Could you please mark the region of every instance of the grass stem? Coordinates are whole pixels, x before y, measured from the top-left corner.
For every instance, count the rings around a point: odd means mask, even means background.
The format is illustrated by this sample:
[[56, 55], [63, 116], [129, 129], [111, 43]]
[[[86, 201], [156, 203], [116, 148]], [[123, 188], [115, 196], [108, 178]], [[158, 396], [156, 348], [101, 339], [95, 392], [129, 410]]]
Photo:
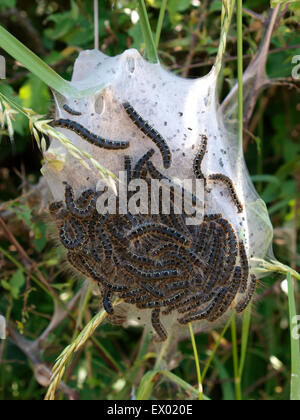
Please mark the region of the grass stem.
[[243, 112], [244, 114], [243, 99], [243, 23], [242, 19], [243, 13], [243, 0], [237, 0], [237, 35], [238, 69], [238, 130], [239, 150], [241, 157], [243, 153], [243, 123], [244, 119]]
[[203, 389], [202, 380], [201, 371], [198, 353], [196, 343], [192, 325], [193, 324], [189, 323], [189, 328], [191, 339], [193, 349], [195, 360], [196, 369], [197, 373], [198, 383], [199, 401], [202, 401], [203, 399]]
[[13, 57], [13, 58], [19, 62], [26, 68], [38, 77], [51, 88], [65, 96], [76, 96], [76, 92], [75, 88], [71, 86], [70, 82], [66, 81], [59, 75], [40, 58], [24, 45], [4, 28], [0, 24], [0, 47]]
[[205, 378], [214, 358], [219, 347], [227, 331], [230, 326], [231, 322], [231, 318], [230, 318], [219, 337], [214, 347], [208, 360], [205, 365], [202, 375], [202, 383], [203, 383]]
[[79, 335], [61, 354], [58, 358], [53, 368], [49, 387], [46, 395], [45, 400], [55, 400], [55, 396], [57, 388], [63, 377], [66, 367], [74, 353], [76, 353], [87, 341], [92, 336], [95, 331], [103, 322], [107, 315], [106, 311], [103, 310], [95, 316], [86, 326]]
[[145, 2], [144, 0], [138, 0], [138, 12], [140, 19], [141, 26], [145, 44], [146, 58], [152, 63], [158, 63], [159, 61], [155, 44], [153, 37], [151, 28], [148, 16], [146, 7]]
[[241, 378], [239, 374], [239, 359], [238, 352], [237, 333], [236, 322], [236, 318], [235, 313], [232, 318], [231, 326], [232, 338], [233, 363], [234, 367], [234, 376], [235, 386], [236, 400], [240, 401], [242, 400], [241, 383]]
[[156, 32], [155, 42], [156, 48], [158, 48], [160, 40], [161, 33], [163, 25], [163, 23], [167, 6], [168, 0], [162, 0], [162, 2], [159, 15]]

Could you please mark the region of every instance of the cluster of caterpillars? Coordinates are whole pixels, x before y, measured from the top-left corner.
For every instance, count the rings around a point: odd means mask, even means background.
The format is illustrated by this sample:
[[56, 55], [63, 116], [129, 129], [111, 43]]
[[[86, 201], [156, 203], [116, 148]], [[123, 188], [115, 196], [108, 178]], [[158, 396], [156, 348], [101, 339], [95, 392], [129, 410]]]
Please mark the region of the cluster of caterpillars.
[[[243, 312], [250, 302], [256, 287], [256, 277], [250, 273], [247, 255], [243, 241], [239, 238], [232, 225], [220, 214], [210, 214], [205, 216], [203, 223], [197, 226], [186, 225], [186, 214], [175, 214], [172, 194], [170, 215], [162, 214], [156, 215], [108, 214], [102, 215], [97, 212], [96, 205], [98, 199], [105, 190], [97, 192], [93, 189], [86, 189], [77, 198], [71, 185], [65, 182], [65, 194], [64, 201], [52, 203], [48, 209], [58, 229], [60, 241], [67, 250], [67, 259], [74, 268], [85, 276], [97, 282], [102, 293], [103, 305], [109, 316], [114, 314], [112, 300], [116, 296], [141, 310], [150, 308], [152, 325], [157, 334], [157, 339], [163, 341], [168, 337], [160, 317], [174, 313], [179, 323], [185, 325], [192, 321], [203, 320], [214, 322], [222, 317], [231, 307], [239, 313]], [[128, 183], [135, 178], [143, 178], [150, 184], [152, 179], [167, 179], [150, 161], [156, 150], [150, 149], [133, 165], [129, 155], [124, 157], [124, 166], [128, 176]], [[207, 148], [207, 138], [202, 135], [202, 143], [194, 161], [194, 173], [196, 178], [225, 184], [239, 213], [243, 211], [243, 207], [238, 197], [232, 182], [227, 176], [218, 174], [205, 177], [201, 167]], [[165, 168], [171, 164], [171, 153], [163, 137], [136, 113], [130, 104], [126, 103], [122, 105], [126, 112], [139, 129], [154, 141], [161, 152]], [[84, 138], [91, 135], [85, 128], [69, 120], [57, 120], [54, 125], [72, 129]], [[99, 147], [106, 147], [108, 140], [98, 141]]]

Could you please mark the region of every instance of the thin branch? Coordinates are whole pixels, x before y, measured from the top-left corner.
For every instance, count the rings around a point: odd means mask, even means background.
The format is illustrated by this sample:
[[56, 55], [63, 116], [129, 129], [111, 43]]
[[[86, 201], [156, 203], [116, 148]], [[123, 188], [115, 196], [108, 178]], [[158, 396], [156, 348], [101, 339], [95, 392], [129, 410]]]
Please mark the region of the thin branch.
[[8, 10], [0, 12], [0, 17], [9, 19], [15, 24], [17, 20], [18, 29], [22, 30], [23, 35], [27, 34], [31, 39], [37, 53], [43, 56], [47, 55], [43, 44], [41, 40], [41, 36], [32, 24], [28, 17], [26, 12], [17, 10], [16, 8], [9, 8]]
[[94, 48], [97, 50], [99, 50], [99, 0], [94, 0]]
[[[189, 66], [184, 65], [182, 66], [178, 65], [174, 65], [169, 68], [172, 70], [183, 70], [187, 68], [191, 69], [196, 68], [208, 67], [214, 64], [215, 60], [216, 59], [212, 59], [199, 63], [190, 64]], [[297, 44], [288, 46], [284, 47], [281, 47], [270, 50], [269, 50], [268, 54], [270, 55], [289, 50], [295, 50], [300, 48], [300, 44]], [[237, 56], [227, 56], [229, 57], [224, 57], [223, 62], [229, 63], [228, 62], [236, 61], [237, 60]], [[253, 56], [249, 54], [244, 54], [243, 57], [244, 60], [253, 58]]]
[[[35, 343], [29, 341], [25, 339], [18, 333], [14, 329], [11, 325], [8, 325], [8, 332], [10, 337], [13, 342], [28, 358], [32, 364], [35, 377], [37, 381], [40, 385], [44, 387], [48, 387], [50, 383], [51, 373], [50, 369], [48, 367], [40, 358], [37, 351], [31, 346]], [[61, 382], [59, 385], [59, 390], [68, 396], [69, 400], [78, 400], [78, 392], [68, 387], [65, 383]]]
[[[263, 41], [259, 50], [255, 57], [251, 62], [244, 74], [243, 79], [244, 85], [252, 76], [255, 71], [255, 78], [254, 82], [255, 84], [252, 90], [251, 95], [250, 101], [247, 105], [244, 117], [244, 124], [247, 125], [251, 117], [257, 101], [258, 96], [261, 90], [268, 82], [266, 74], [266, 64], [270, 45], [272, 36], [277, 19], [279, 11], [281, 6], [279, 4], [271, 13], [269, 24], [266, 31]], [[238, 90], [238, 86], [236, 83], [230, 92], [223, 102], [221, 106], [221, 110], [224, 111], [225, 109], [232, 101], [237, 95]]]
[[259, 14], [251, 10], [246, 8], [242, 8], [243, 13], [248, 15], [255, 19], [256, 19], [260, 21], [265, 24], [267, 20], [262, 14]]
[[188, 77], [189, 71], [191, 67], [190, 66], [193, 60], [195, 53], [195, 48], [197, 44], [197, 42], [199, 38], [200, 31], [205, 15], [206, 14], [202, 13], [203, 10], [207, 10], [207, 1], [205, 1], [203, 5], [202, 10], [200, 8], [199, 11], [200, 15], [195, 29], [192, 34], [192, 37], [189, 51], [184, 68], [185, 68], [185, 70], [183, 74], [183, 77]]

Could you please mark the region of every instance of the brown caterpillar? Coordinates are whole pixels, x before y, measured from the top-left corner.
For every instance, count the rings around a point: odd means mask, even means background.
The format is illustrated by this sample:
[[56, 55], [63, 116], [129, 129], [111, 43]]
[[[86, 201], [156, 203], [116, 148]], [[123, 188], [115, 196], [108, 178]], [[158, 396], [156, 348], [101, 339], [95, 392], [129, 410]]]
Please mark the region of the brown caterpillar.
[[208, 294], [202, 293], [204, 292], [199, 292], [181, 302], [180, 307], [178, 304], [178, 312], [183, 314], [191, 311], [198, 308], [200, 306], [211, 301], [214, 297], [216, 292], [215, 291]]
[[239, 248], [240, 258], [242, 270], [242, 278], [240, 290], [240, 293], [246, 293], [247, 289], [248, 280], [249, 276], [249, 265], [247, 255], [243, 241], [240, 241], [239, 244]]
[[80, 124], [74, 121], [67, 119], [60, 119], [55, 121], [51, 124], [55, 127], [65, 128], [70, 130], [74, 132], [82, 138], [95, 146], [106, 149], [111, 150], [118, 150], [127, 149], [129, 146], [129, 142], [123, 141], [114, 141], [103, 138], [91, 132]]
[[208, 321], [213, 322], [222, 317], [226, 312], [229, 308], [233, 301], [239, 289], [241, 284], [242, 272], [240, 267], [236, 267], [232, 281], [230, 285], [231, 286], [225, 287], [226, 292], [222, 300], [218, 306], [218, 308], [208, 317]]
[[65, 104], [63, 107], [64, 110], [71, 115], [76, 116], [80, 116], [83, 114], [80, 112], [76, 111], [72, 109], [69, 105]]
[[168, 338], [167, 333], [160, 321], [160, 309], [154, 309], [152, 312], [151, 319], [152, 325], [154, 329], [158, 335], [158, 339], [155, 341], [164, 341]]
[[226, 294], [226, 288], [221, 288], [216, 294], [216, 295], [210, 304], [205, 308], [199, 311], [190, 314], [178, 319], [178, 322], [182, 324], [187, 324], [187, 323], [199, 320], [203, 320], [208, 319], [213, 316], [216, 311], [217, 311], [219, 306], [224, 298]]
[[[64, 182], [65, 188], [65, 200], [67, 209], [71, 214], [77, 218], [82, 219], [88, 218], [92, 216], [96, 209], [96, 202], [99, 197], [102, 193], [93, 192], [93, 194], [90, 193], [81, 195], [81, 197], [75, 203], [73, 188], [66, 182]], [[86, 205], [85, 207], [81, 207], [82, 203]], [[79, 202], [79, 207], [78, 205]]]
[[257, 279], [255, 275], [251, 275], [251, 282], [247, 291], [247, 294], [245, 298], [236, 305], [235, 309], [237, 313], [241, 313], [247, 308], [251, 301], [254, 295], [256, 289], [257, 283]]
[[124, 108], [129, 117], [138, 128], [148, 137], [154, 142], [159, 149], [162, 155], [164, 166], [166, 169], [170, 167], [172, 158], [170, 149], [163, 137], [153, 128], [149, 124], [148, 122], [144, 120], [128, 102], [123, 103]]
[[232, 181], [229, 177], [223, 174], [214, 174], [209, 176], [209, 180], [214, 181], [216, 181], [224, 183], [227, 187], [229, 191], [233, 201], [236, 207], [237, 207], [238, 213], [242, 213], [243, 211], [243, 206], [239, 199]]
[[125, 269], [130, 273], [134, 275], [138, 278], [142, 280], [159, 280], [177, 278], [179, 277], [181, 273], [176, 269], [163, 270], [153, 271], [145, 271], [141, 270], [130, 264], [124, 264]]
[[150, 149], [137, 163], [136, 165], [135, 165], [133, 178], [136, 179], [140, 179], [141, 177], [142, 170], [143, 170], [145, 165], [153, 155], [154, 155], [155, 151], [154, 149]]
[[147, 223], [138, 226], [130, 231], [127, 236], [127, 239], [135, 241], [140, 239], [147, 235], [156, 234], [161, 238], [172, 242], [172, 241], [182, 246], [188, 246], [189, 242], [188, 238], [178, 232], [174, 229], [160, 224], [154, 223]]
[[[235, 309], [239, 314], [248, 306], [255, 291], [256, 279], [253, 275], [248, 286], [250, 270], [244, 243], [238, 239], [233, 226], [219, 214], [207, 214], [201, 226], [191, 227], [185, 225], [185, 215], [176, 215], [174, 208], [174, 190], [171, 195], [171, 211], [169, 215], [160, 214], [153, 217], [129, 214], [113, 214], [99, 215], [96, 210], [96, 200], [103, 192], [96, 192], [91, 188], [85, 190], [75, 199], [73, 188], [65, 182], [65, 200], [53, 203], [49, 206], [50, 213], [58, 228], [62, 243], [68, 251], [68, 262], [81, 273], [97, 282], [103, 295], [103, 306], [109, 315], [113, 315], [112, 298], [116, 294], [128, 304], [135, 305], [139, 310], [152, 309], [151, 322], [160, 339], [165, 341], [167, 334], [160, 320], [160, 314], [167, 315], [175, 311], [183, 315], [177, 320], [182, 325], [198, 320], [213, 322], [222, 317], [230, 308], [238, 295], [244, 294]], [[168, 179], [158, 171], [149, 159], [154, 155], [154, 149], [150, 149], [136, 164], [133, 169], [130, 156], [125, 157], [124, 165], [129, 181], [135, 177], [143, 178], [149, 183], [151, 179]], [[186, 193], [182, 187], [181, 193]]]
[[160, 308], [166, 306], [168, 306], [173, 304], [180, 299], [185, 295], [185, 292], [181, 292], [166, 298], [168, 299], [160, 300], [150, 300], [147, 302], [138, 304], [138, 307], [141, 309], [147, 309]]
[[131, 182], [132, 178], [132, 160], [130, 156], [125, 156], [124, 161], [124, 165], [125, 171], [127, 174], [127, 185]]
[[69, 219], [64, 222], [59, 231], [60, 240], [66, 249], [71, 250], [76, 250], [81, 249], [84, 245], [86, 239], [84, 230], [82, 226], [78, 222], [73, 219]]
[[110, 290], [107, 290], [105, 289], [103, 297], [103, 306], [106, 312], [111, 315], [114, 314], [114, 311], [112, 303], [111, 304], [112, 295]]
[[205, 184], [206, 184], [206, 179], [202, 171], [202, 162], [206, 153], [208, 140], [207, 136], [203, 135], [201, 135], [201, 137], [202, 143], [193, 163], [193, 169], [196, 179], [203, 179]]

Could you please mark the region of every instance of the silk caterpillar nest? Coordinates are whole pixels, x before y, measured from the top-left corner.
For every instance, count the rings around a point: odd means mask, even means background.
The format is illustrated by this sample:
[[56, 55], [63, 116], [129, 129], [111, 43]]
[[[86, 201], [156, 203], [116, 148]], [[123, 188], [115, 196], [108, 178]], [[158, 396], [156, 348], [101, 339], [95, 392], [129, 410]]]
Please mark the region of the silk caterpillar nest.
[[[96, 205], [98, 199], [113, 193], [105, 188], [97, 189], [100, 177], [97, 171], [86, 167], [53, 139], [46, 155], [47, 159], [43, 171], [53, 196], [50, 211], [70, 264], [85, 277], [93, 279], [100, 287], [104, 307], [113, 321], [114, 313], [112, 302], [114, 297], [122, 298], [123, 322], [152, 326], [156, 333], [157, 340], [164, 341], [171, 331], [178, 330], [190, 322], [195, 322], [204, 330], [223, 320], [233, 309], [240, 313], [248, 306], [255, 291], [257, 278], [253, 258], [265, 259], [271, 253], [272, 229], [264, 204], [257, 194], [250, 180], [243, 157], [239, 150], [236, 132], [225, 123], [227, 115], [222, 115], [216, 97], [217, 74], [214, 67], [206, 77], [190, 81], [173, 75], [159, 65], [146, 62], [136, 50], [129, 50], [116, 57], [108, 57], [98, 51], [86, 51], [81, 53], [75, 64], [72, 85], [86, 90], [87, 95], [79, 99], [64, 98], [55, 93], [56, 117], [53, 125], [70, 139], [74, 145], [87, 152], [102, 165], [118, 176], [120, 171], [125, 171], [129, 185], [131, 180], [142, 179], [149, 187], [154, 180], [197, 179], [204, 181], [204, 218], [201, 224], [192, 226], [186, 224], [187, 213], [177, 214], [174, 191], [170, 196], [170, 213], [148, 214], [121, 213], [111, 214], [99, 214]], [[64, 167], [57, 169], [50, 161], [57, 154], [64, 156]], [[193, 191], [182, 188], [181, 193], [186, 192], [193, 198]], [[129, 190], [126, 205], [135, 193]]]

